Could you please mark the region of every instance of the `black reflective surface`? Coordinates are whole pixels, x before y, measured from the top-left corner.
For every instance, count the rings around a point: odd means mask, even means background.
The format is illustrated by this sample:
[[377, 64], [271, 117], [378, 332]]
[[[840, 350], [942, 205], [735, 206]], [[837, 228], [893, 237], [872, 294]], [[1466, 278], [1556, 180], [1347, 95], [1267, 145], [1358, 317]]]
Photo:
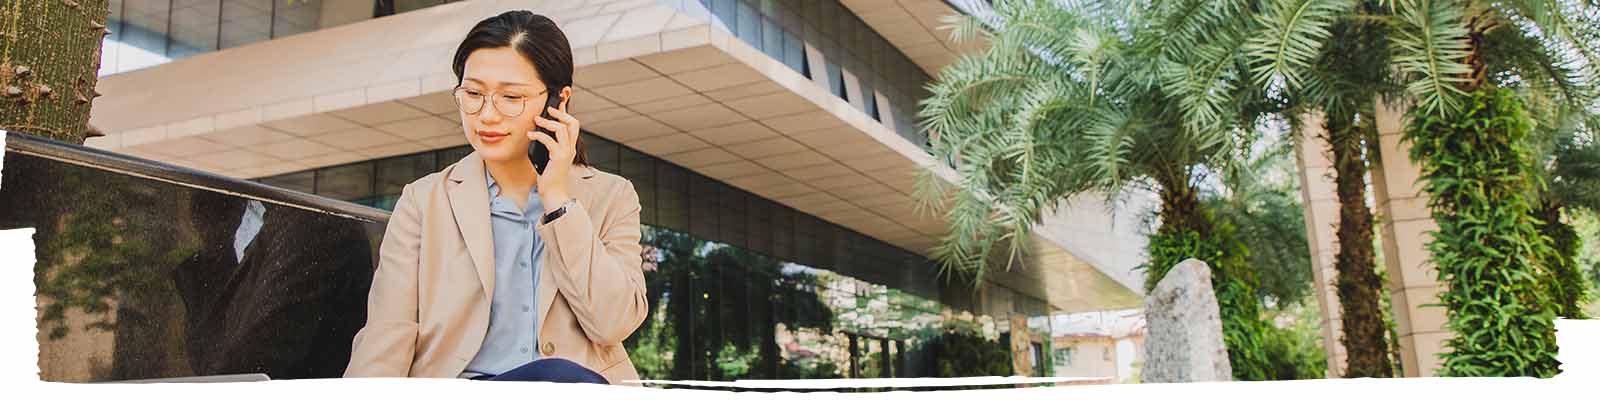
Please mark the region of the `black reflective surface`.
[[[211, 175], [96, 150], [14, 136], [9, 139], [0, 188], [0, 229], [35, 227], [41, 378], [47, 381], [81, 382], [260, 373], [275, 379], [338, 377], [348, 360], [351, 340], [365, 319], [365, 302], [387, 213], [354, 203], [392, 205], [391, 189], [459, 158], [458, 149], [360, 163], [377, 184], [351, 199], [334, 199]], [[992, 321], [963, 312], [968, 283], [944, 280], [932, 273], [926, 260], [618, 145], [602, 169], [620, 171], [638, 186], [649, 213], [643, 235], [650, 316], [624, 343], [643, 379], [715, 380], [995, 375], [1007, 372], [966, 368], [970, 365], [1009, 365], [1009, 357]], [[327, 183], [319, 171], [308, 176], [311, 188], [341, 192], [347, 186]], [[306, 180], [292, 174], [260, 181], [291, 186]]]
[[26, 137], [9, 136], [0, 189], [0, 229], [34, 227], [41, 380], [82, 382], [209, 375], [264, 373], [274, 379], [340, 377], [349, 356], [351, 339], [362, 324], [382, 223], [377, 219], [312, 211], [307, 208], [351, 211], [353, 207], [324, 199], [326, 204], [267, 187], [184, 171], [131, 175], [128, 170], [160, 166], [130, 165], [85, 148], [31, 141], [33, 152], [17, 150]]

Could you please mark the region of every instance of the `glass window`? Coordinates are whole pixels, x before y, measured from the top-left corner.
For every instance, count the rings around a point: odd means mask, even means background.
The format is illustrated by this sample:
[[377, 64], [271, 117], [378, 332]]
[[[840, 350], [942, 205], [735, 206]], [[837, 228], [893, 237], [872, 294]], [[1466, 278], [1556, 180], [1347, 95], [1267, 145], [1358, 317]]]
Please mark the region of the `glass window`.
[[798, 9], [793, 7], [796, 4], [788, 4], [779, 7], [774, 18], [778, 23], [780, 27], [785, 30], [797, 32], [804, 29], [799, 14], [796, 13]]
[[402, 191], [404, 186], [423, 176], [436, 171], [436, 153], [429, 152], [388, 158], [376, 162], [377, 184], [375, 195], [382, 196], [399, 195]]
[[689, 226], [689, 233], [703, 239], [719, 241], [723, 239], [719, 228], [720, 202], [720, 192], [716, 181], [702, 175], [691, 173], [688, 180], [690, 185]]
[[772, 235], [772, 255], [779, 258], [791, 260], [796, 259], [795, 244], [795, 235], [792, 210], [782, 204], [774, 204], [771, 210], [770, 228]]
[[743, 41], [755, 47], [760, 48], [762, 41], [761, 37], [762, 25], [760, 16], [756, 10], [747, 3], [740, 1], [737, 5], [737, 37]]
[[714, 0], [711, 10], [713, 14], [718, 20], [722, 21], [729, 31], [734, 32], [738, 32], [737, 4], [739, 0]]
[[620, 147], [620, 167], [621, 175], [632, 183], [639, 196], [641, 207], [641, 224], [655, 224], [658, 211], [656, 201], [655, 167], [657, 163], [654, 158], [627, 147]]
[[800, 1], [799, 15], [803, 23], [809, 25], [815, 29], [821, 29], [823, 25], [819, 22], [822, 20], [821, 13], [821, 7], [822, 1], [808, 1]]
[[167, 56], [167, 39], [169, 19], [171, 10], [169, 1], [135, 1], [124, 3], [123, 14], [123, 31], [120, 36], [122, 45], [118, 59], [117, 72], [125, 72], [164, 63], [170, 60]]
[[616, 143], [584, 131], [586, 137], [583, 139], [587, 161], [598, 169], [602, 171], [613, 173], [618, 173], [620, 169], [618, 155], [619, 147]]
[[762, 21], [763, 32], [762, 36], [763, 40], [761, 47], [765, 54], [777, 60], [783, 60], [784, 54], [783, 32], [781, 28], [773, 18], [763, 16]]
[[812, 218], [808, 215], [796, 212], [794, 216], [794, 240], [795, 250], [794, 259], [802, 263], [812, 265], [822, 265], [818, 262], [819, 258], [819, 251], [820, 238], [818, 227], [812, 223]]
[[830, 87], [831, 92], [842, 99], [849, 101], [849, 99], [840, 66], [830, 60], [826, 64]]
[[202, 53], [214, 51], [218, 48], [218, 41], [220, 14], [220, 0], [178, 0], [173, 3], [170, 25], [171, 33], [169, 37], [170, 41], [167, 51], [167, 58], [179, 59]]
[[689, 232], [689, 217], [688, 172], [681, 167], [671, 163], [657, 162], [657, 208], [659, 212], [657, 220], [659, 225], [664, 228], [685, 232]]
[[888, 51], [894, 51], [892, 46], [890, 48], [882, 37], [875, 34], [870, 36], [869, 47], [866, 56], [866, 60], [870, 69], [870, 73], [880, 75], [884, 74], [882, 63]]
[[856, 27], [851, 21], [852, 14], [846, 10], [835, 15], [835, 19], [837, 19], [837, 30], [829, 31], [834, 34], [834, 39], [838, 44], [842, 52], [859, 53], [859, 49], [856, 48]]
[[272, 14], [275, 0], [223, 0], [221, 7], [222, 20], [219, 47], [223, 49], [240, 46], [269, 39], [271, 34]]
[[108, 27], [111, 31], [111, 35], [103, 37], [100, 70], [96, 73], [100, 76], [108, 75], [118, 71], [117, 59], [122, 47], [124, 29], [123, 24], [125, 19], [122, 13], [125, 5], [124, 0], [110, 0], [109, 5]]
[[747, 229], [747, 215], [749, 195], [743, 190], [718, 182], [721, 194], [720, 206], [718, 211], [720, 234], [724, 242], [730, 245], [744, 247], [748, 246]]
[[305, 171], [269, 177], [260, 179], [260, 182], [267, 185], [308, 193], [314, 193], [314, 171]]
[[469, 146], [461, 146], [453, 148], [438, 151], [438, 157], [436, 161], [436, 171], [442, 169], [459, 161], [467, 155], [472, 153], [473, 149]]
[[368, 162], [358, 163], [319, 170], [316, 174], [316, 184], [317, 194], [331, 198], [343, 200], [356, 200], [374, 196], [373, 186], [374, 180], [374, 163]]
[[280, 2], [274, 3], [275, 8], [273, 14], [272, 37], [277, 38], [316, 30], [319, 26], [322, 4], [322, 0], [299, 0], [292, 2]]
[[782, 59], [787, 66], [806, 77], [811, 79], [811, 74], [806, 61], [806, 55], [804, 45], [800, 38], [791, 32], [785, 31], [782, 36], [784, 52]]
[[876, 121], [882, 121], [877, 105], [878, 95], [872, 88], [863, 86], [863, 92], [866, 98], [865, 104], [866, 108], [866, 113]]
[[772, 247], [771, 209], [774, 204], [769, 200], [756, 196], [749, 196], [748, 207], [746, 211], [746, 227], [744, 231], [746, 239], [746, 247], [753, 251], [773, 256]]
[[816, 21], [818, 29], [826, 35], [836, 34], [839, 28], [837, 15], [839, 14], [837, 3], [830, 1], [819, 1], [819, 14]]
[[377, 3], [394, 3], [394, 13], [402, 13], [449, 3], [456, 0], [381, 0]]

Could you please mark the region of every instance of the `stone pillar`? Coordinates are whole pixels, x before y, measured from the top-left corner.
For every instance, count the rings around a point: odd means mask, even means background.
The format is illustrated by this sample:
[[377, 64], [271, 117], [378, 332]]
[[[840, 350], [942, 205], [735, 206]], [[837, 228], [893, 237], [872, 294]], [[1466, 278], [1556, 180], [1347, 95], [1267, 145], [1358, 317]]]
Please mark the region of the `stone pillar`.
[[1400, 346], [1400, 361], [1405, 377], [1432, 377], [1441, 363], [1436, 353], [1443, 351], [1442, 344], [1451, 334], [1444, 329], [1445, 313], [1442, 307], [1423, 307], [1428, 304], [1435, 304], [1442, 289], [1425, 247], [1429, 239], [1427, 232], [1437, 231], [1437, 224], [1430, 218], [1426, 197], [1417, 181], [1420, 170], [1409, 158], [1409, 145], [1400, 141], [1405, 124], [1403, 107], [1384, 104], [1380, 99], [1375, 121], [1379, 135], [1379, 166], [1373, 168], [1372, 174], [1382, 245], [1382, 257], [1387, 274], [1387, 290], [1391, 297], [1392, 311]]
[[1342, 334], [1341, 307], [1337, 293], [1335, 260], [1337, 255], [1336, 234], [1340, 205], [1337, 198], [1331, 151], [1326, 140], [1322, 114], [1318, 112], [1302, 116], [1302, 131], [1296, 143], [1296, 153], [1303, 209], [1313, 275], [1313, 293], [1324, 321], [1321, 327], [1327, 363], [1326, 377], [1332, 378], [1343, 377], [1346, 364], [1346, 354], [1340, 338]]
[[1159, 282], [1144, 301], [1149, 341], [1145, 349], [1147, 364], [1143, 367], [1142, 382], [1150, 383], [1232, 381], [1232, 371], [1223, 336], [1220, 314], [1211, 279], [1210, 269], [1203, 261], [1188, 259], [1173, 267]]

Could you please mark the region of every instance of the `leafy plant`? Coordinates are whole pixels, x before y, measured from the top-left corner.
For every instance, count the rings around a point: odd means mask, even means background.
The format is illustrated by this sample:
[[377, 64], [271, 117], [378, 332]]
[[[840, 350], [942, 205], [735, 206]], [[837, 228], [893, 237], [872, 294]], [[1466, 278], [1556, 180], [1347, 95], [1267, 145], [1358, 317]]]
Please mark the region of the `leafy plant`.
[[973, 329], [963, 329], [958, 325], [952, 324], [947, 327], [941, 335], [935, 338], [930, 345], [936, 349], [935, 355], [939, 377], [1007, 376], [1011, 375], [1012, 359], [1007, 345], [996, 339], [985, 338], [981, 332]]
[[1209, 236], [1192, 231], [1158, 233], [1149, 237], [1150, 262], [1143, 267], [1147, 269], [1146, 291], [1153, 290], [1156, 282], [1174, 266], [1186, 259], [1195, 258], [1206, 260], [1212, 275], [1212, 282], [1218, 304], [1223, 335], [1234, 377], [1241, 380], [1269, 380], [1268, 355], [1262, 344], [1265, 325], [1260, 319], [1258, 302], [1254, 290], [1254, 278], [1246, 261], [1248, 250], [1234, 237], [1235, 229], [1230, 223], [1217, 224]]
[[1403, 137], [1412, 144], [1411, 158], [1420, 164], [1420, 175], [1438, 231], [1431, 233], [1431, 260], [1447, 290], [1439, 296], [1446, 311], [1448, 328], [1457, 334], [1446, 341], [1441, 374], [1452, 376], [1525, 376], [1550, 377], [1558, 373], [1553, 324], [1556, 308], [1544, 285], [1548, 272], [1541, 264], [1553, 250], [1548, 239], [1538, 232], [1538, 221], [1529, 213], [1533, 205], [1529, 196], [1539, 183], [1534, 177], [1527, 139], [1534, 124], [1512, 90], [1485, 88], [1471, 93], [1460, 116], [1448, 119], [1431, 113], [1416, 112]]
[[1275, 317], [1268, 320], [1277, 320], [1287, 326], [1267, 325], [1262, 336], [1262, 347], [1266, 347], [1267, 363], [1270, 367], [1266, 374], [1275, 381], [1286, 381], [1286, 379], [1323, 379], [1328, 371], [1328, 356], [1323, 352], [1322, 341], [1322, 317], [1315, 308], [1307, 306], [1306, 302], [1297, 302], [1275, 312]]

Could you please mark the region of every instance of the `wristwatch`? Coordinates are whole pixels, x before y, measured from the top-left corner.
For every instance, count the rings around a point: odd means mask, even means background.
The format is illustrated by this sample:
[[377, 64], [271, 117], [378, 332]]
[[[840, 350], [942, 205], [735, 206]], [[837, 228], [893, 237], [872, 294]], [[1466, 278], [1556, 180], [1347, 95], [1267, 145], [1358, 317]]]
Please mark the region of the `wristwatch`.
[[575, 199], [569, 199], [558, 208], [550, 211], [545, 214], [542, 219], [542, 224], [547, 224], [565, 214], [570, 207], [575, 203]]

